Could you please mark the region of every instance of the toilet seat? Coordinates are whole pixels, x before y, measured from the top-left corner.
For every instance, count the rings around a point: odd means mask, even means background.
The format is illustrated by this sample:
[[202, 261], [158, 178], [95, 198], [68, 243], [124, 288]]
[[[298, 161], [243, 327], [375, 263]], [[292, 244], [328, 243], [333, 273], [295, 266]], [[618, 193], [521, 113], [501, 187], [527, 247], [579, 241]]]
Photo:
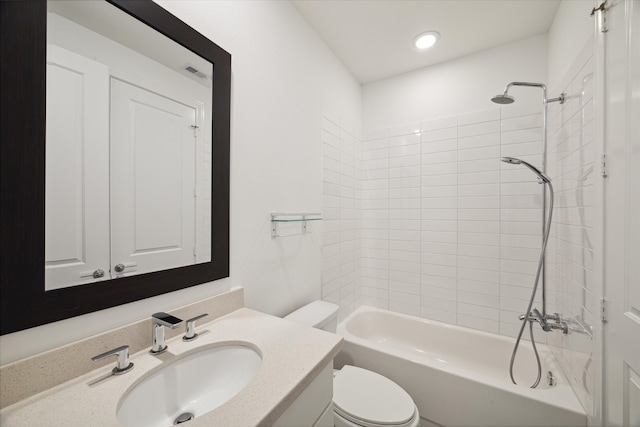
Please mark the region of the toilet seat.
[[333, 400], [335, 413], [357, 425], [365, 427], [378, 427], [382, 426], [409, 427], [415, 424], [417, 409], [409, 394], [394, 382], [387, 378], [374, 372], [346, 364], [334, 378], [334, 395]]

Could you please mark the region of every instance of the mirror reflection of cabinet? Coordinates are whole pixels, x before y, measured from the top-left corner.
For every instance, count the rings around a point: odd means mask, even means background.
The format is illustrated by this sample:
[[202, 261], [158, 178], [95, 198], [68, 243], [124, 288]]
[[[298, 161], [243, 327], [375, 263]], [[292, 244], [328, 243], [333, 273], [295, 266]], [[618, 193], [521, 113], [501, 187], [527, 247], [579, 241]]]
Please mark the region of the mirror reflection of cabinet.
[[[196, 177], [202, 183], [200, 200], [209, 210], [209, 216], [201, 220], [205, 243], [195, 245], [206, 249], [210, 260], [183, 267], [52, 290], [45, 290], [45, 172], [46, 94], [46, 51], [48, 43], [65, 46], [48, 38], [47, 2], [38, 1], [0, 1], [0, 40], [3, 66], [0, 73], [0, 151], [1, 192], [0, 198], [0, 331], [3, 335], [221, 279], [229, 276], [229, 214], [231, 55], [151, 0], [118, 0], [70, 2], [75, 6], [106, 3], [107, 8], [122, 11], [159, 37], [166, 37], [195, 54], [211, 69], [209, 92], [212, 106], [203, 120], [202, 135], [206, 140], [202, 147], [204, 171]], [[141, 44], [153, 46], [175, 58], [171, 45], [145, 41]], [[109, 26], [103, 18], [110, 11], [103, 11], [97, 20]], [[141, 73], [148, 80], [154, 80], [155, 74]], [[119, 57], [113, 59], [127, 62], [128, 58]], [[200, 69], [200, 64], [190, 64]]]
[[[211, 260], [210, 245], [204, 225], [210, 216], [210, 181], [206, 153], [211, 144], [206, 123], [211, 116], [211, 85], [207, 75], [202, 73], [194, 79], [186, 67], [199, 61], [192, 53], [147, 57], [145, 47], [136, 46], [143, 53], [123, 45], [85, 26], [85, 18], [78, 15], [77, 2], [53, 2], [48, 17], [47, 90], [46, 224], [45, 289], [49, 290], [191, 265]], [[118, 32], [126, 33], [121, 25]]]
[[45, 237], [45, 289], [53, 289], [69, 285], [78, 285], [102, 278], [106, 268], [108, 276], [109, 246], [103, 243], [109, 241], [109, 198], [103, 196], [109, 193], [108, 171], [109, 143], [109, 74], [106, 66], [53, 45], [49, 45], [47, 67], [46, 176]]
[[111, 142], [110, 146], [111, 252], [111, 277], [162, 270], [196, 263], [196, 147], [198, 142], [197, 105], [186, 105], [174, 99], [166, 98], [147, 90], [113, 79], [111, 83]]

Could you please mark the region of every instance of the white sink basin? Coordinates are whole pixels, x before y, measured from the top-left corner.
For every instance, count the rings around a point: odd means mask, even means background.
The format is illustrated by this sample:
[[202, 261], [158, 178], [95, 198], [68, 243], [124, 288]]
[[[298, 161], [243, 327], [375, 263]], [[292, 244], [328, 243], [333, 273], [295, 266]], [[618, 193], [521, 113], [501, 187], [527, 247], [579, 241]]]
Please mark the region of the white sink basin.
[[260, 354], [251, 347], [239, 345], [226, 345], [205, 349], [169, 363], [158, 371], [151, 374], [123, 396], [118, 405], [117, 418], [125, 427], [164, 427], [173, 425], [179, 417], [186, 420], [190, 414], [197, 417], [218, 407], [228, 401], [245, 387], [257, 373], [262, 362]]

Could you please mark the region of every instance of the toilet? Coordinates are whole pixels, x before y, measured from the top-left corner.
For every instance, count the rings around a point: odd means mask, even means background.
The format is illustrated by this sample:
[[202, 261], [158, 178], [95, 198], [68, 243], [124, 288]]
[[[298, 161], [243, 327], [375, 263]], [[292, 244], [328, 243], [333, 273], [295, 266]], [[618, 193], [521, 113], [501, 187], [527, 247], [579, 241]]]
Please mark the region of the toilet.
[[[345, 365], [341, 370], [334, 371], [333, 395], [334, 411], [334, 426], [339, 427], [418, 427], [420, 423], [418, 409], [409, 394], [393, 381], [372, 371], [349, 365]], [[287, 315], [285, 319], [334, 333], [337, 329], [337, 318], [338, 306], [324, 301], [315, 301]]]

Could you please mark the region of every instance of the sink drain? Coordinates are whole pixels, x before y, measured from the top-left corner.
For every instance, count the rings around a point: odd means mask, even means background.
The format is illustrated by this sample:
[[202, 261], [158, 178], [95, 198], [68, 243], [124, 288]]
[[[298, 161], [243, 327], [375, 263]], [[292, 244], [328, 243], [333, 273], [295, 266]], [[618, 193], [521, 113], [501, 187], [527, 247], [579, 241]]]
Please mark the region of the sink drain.
[[189, 412], [187, 412], [180, 415], [175, 419], [173, 424], [176, 425], [184, 423], [195, 418], [194, 414]]

